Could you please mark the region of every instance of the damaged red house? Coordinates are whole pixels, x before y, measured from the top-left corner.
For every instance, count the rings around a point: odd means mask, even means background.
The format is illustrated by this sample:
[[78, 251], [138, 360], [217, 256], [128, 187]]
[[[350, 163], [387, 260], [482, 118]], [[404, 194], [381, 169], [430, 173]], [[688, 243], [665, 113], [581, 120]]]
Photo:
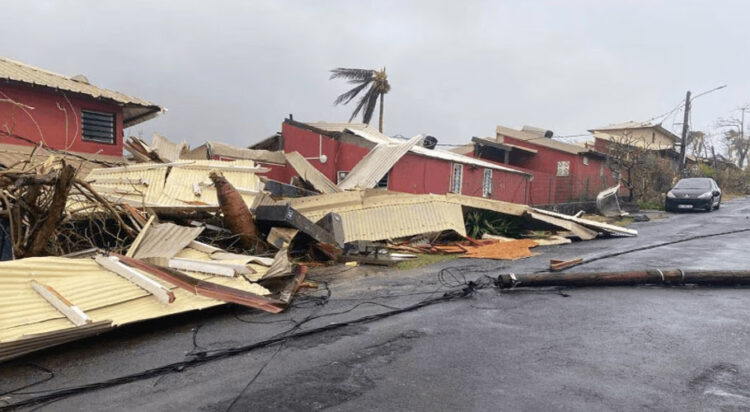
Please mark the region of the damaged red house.
[[553, 139], [553, 132], [525, 125], [522, 131], [497, 125], [495, 138], [473, 138], [471, 144], [454, 149], [454, 151], [475, 158], [511, 166], [533, 174], [533, 179], [530, 185], [528, 203], [535, 205], [566, 203], [593, 199], [604, 188], [616, 185], [616, 180], [606, 162], [606, 155], [594, 149]]
[[[430, 139], [419, 143], [414, 139], [408, 142], [386, 136], [366, 124], [338, 123], [306, 123], [285, 119], [281, 133], [253, 145], [251, 149], [278, 150], [287, 154], [287, 160], [299, 163], [300, 158], [332, 182], [346, 188], [360, 187], [361, 179], [353, 183], [349, 173], [357, 169], [357, 175], [366, 179], [372, 176], [380, 176], [378, 169], [383, 164], [392, 165], [371, 185], [395, 191], [419, 194], [433, 193], [437, 194], [454, 193], [520, 203], [528, 203], [531, 173], [508, 166], [490, 162], [435, 148]], [[288, 182], [299, 173], [296, 167], [272, 166], [268, 177]], [[300, 153], [297, 158], [292, 152]]]
[[[123, 129], [153, 118], [162, 112], [162, 108], [153, 103], [93, 85], [82, 75], [68, 77], [5, 58], [0, 58], [0, 141], [2, 153], [25, 153], [27, 158], [34, 143], [41, 143], [47, 147], [114, 160], [122, 160], [123, 140]], [[4, 157], [14, 158], [10, 154]], [[3, 163], [11, 161], [6, 159]]]

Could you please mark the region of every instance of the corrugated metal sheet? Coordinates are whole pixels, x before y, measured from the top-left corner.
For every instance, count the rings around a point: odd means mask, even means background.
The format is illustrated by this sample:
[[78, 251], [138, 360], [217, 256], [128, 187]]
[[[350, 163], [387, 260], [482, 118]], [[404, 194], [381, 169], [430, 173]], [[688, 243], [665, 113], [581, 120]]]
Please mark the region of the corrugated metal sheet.
[[343, 225], [345, 242], [360, 240], [367, 240], [371, 241], [396, 238], [426, 233], [453, 230], [462, 235], [466, 235], [462, 210], [460, 205], [437, 201], [428, 201], [428, 202], [404, 205], [388, 205], [348, 211], [340, 212]]
[[[123, 165], [127, 163], [123, 157], [91, 154], [85, 153], [69, 152], [70, 154], [61, 154], [52, 152], [42, 148], [37, 148], [34, 152], [34, 146], [26, 146], [10, 144], [0, 144], [0, 166], [7, 168], [13, 168], [13, 170], [28, 170], [31, 165], [39, 164], [45, 161], [51, 156], [61, 158], [78, 169], [78, 176], [85, 176], [89, 174], [92, 169], [104, 167], [108, 165]], [[33, 150], [34, 155], [30, 158]], [[31, 164], [27, 163], [29, 160]]]
[[460, 204], [446, 199], [445, 195], [417, 195], [381, 190], [366, 190], [364, 191], [349, 191], [341, 193], [292, 199], [288, 203], [310, 220], [316, 221], [332, 211], [341, 215], [344, 228], [345, 242], [357, 240], [379, 240], [452, 229], [465, 236], [464, 220]]
[[[77, 306], [96, 322], [111, 321], [112, 327], [197, 309], [201, 309], [223, 304], [221, 301], [194, 295], [183, 289], [179, 289], [147, 274], [142, 274], [171, 288], [176, 298], [172, 304], [164, 304], [144, 290], [121, 277], [102, 268], [91, 259], [70, 259], [58, 257], [43, 257], [0, 262], [0, 360], [18, 356], [26, 348], [38, 349], [60, 343], [58, 339], [43, 334], [51, 333], [60, 334], [69, 331], [69, 340], [92, 334], [85, 328], [77, 328], [30, 287], [31, 279], [52, 287], [73, 304]], [[197, 278], [266, 296], [270, 292], [257, 284], [252, 284], [241, 278], [232, 278], [189, 273]], [[37, 335], [32, 339], [25, 339], [32, 335]]]
[[[376, 129], [366, 124], [352, 123], [334, 123], [319, 122], [315, 123], [304, 123], [311, 127], [330, 132], [348, 132], [376, 144], [387, 143], [402, 143], [402, 141], [392, 138], [381, 133]], [[458, 153], [436, 149], [428, 149], [420, 145], [415, 145], [409, 150], [413, 153], [423, 156], [442, 160], [498, 170], [527, 175], [530, 175], [525, 172], [511, 168], [469, 157]]]
[[338, 184], [338, 187], [344, 190], [358, 188], [373, 188], [403, 156], [422, 140], [422, 135], [417, 135], [408, 141], [399, 143], [380, 143], [359, 161], [343, 181]]
[[[255, 173], [240, 169], [244, 167], [255, 167], [254, 161], [238, 160], [231, 162], [212, 160], [195, 160], [180, 166], [172, 167], [168, 177], [162, 194], [156, 202], [159, 207], [180, 207], [191, 206], [218, 207], [218, 201], [215, 189], [212, 185], [209, 176], [210, 171], [215, 168], [220, 169], [227, 180], [239, 191], [246, 204], [251, 205], [256, 195], [261, 190], [259, 177]], [[199, 197], [194, 190], [194, 183], [201, 188]], [[237, 170], [232, 170], [231, 167], [237, 167]]]
[[157, 257], [162, 258], [169, 258], [173, 257], [186, 247], [192, 240], [193, 242], [204, 229], [200, 227], [190, 227], [182, 226], [167, 222], [153, 225], [147, 228], [145, 233], [133, 255], [134, 258], [139, 259], [153, 258]]
[[215, 156], [237, 159], [252, 160], [258, 162], [277, 164], [282, 165], [287, 163], [283, 152], [278, 151], [258, 150], [244, 148], [223, 143], [221, 142], [211, 141], [206, 143], [209, 147], [209, 153]]
[[288, 163], [293, 167], [300, 177], [312, 185], [314, 188], [322, 193], [327, 194], [341, 192], [342, 190], [332, 182], [322, 173], [308, 162], [302, 155], [295, 151], [295, 152], [286, 153], [285, 156]]
[[[110, 100], [121, 104], [133, 106], [138, 106], [150, 109], [147, 111], [159, 111], [162, 109], [153, 103], [118, 92], [102, 88], [80, 81], [74, 80], [69, 77], [9, 59], [0, 57], [0, 79], [10, 80], [33, 85], [47, 87], [60, 90], [83, 94], [94, 98]], [[129, 123], [127, 118], [125, 124]], [[137, 123], [133, 121], [130, 125]]]
[[[209, 177], [210, 170], [219, 169], [231, 184], [240, 191], [241, 195], [248, 205], [253, 204], [254, 198], [260, 190], [260, 179], [255, 173], [246, 169], [256, 167], [252, 161], [240, 160], [229, 162], [214, 160], [192, 160], [169, 164], [143, 163], [131, 166], [92, 170], [87, 179], [98, 193], [113, 202], [129, 203], [135, 206], [142, 206], [162, 208], [215, 208], [219, 207], [217, 196]], [[85, 206], [87, 202], [80, 196], [70, 196], [76, 202], [69, 202], [69, 210]], [[199, 188], [199, 195], [194, 191]], [[139, 181], [146, 183], [135, 183]]]
[[158, 153], [159, 157], [173, 163], [179, 159], [182, 154], [187, 152], [188, 146], [187, 142], [184, 141], [179, 143], [175, 143], [170, 141], [162, 135], [155, 133], [152, 138], [151, 149]]

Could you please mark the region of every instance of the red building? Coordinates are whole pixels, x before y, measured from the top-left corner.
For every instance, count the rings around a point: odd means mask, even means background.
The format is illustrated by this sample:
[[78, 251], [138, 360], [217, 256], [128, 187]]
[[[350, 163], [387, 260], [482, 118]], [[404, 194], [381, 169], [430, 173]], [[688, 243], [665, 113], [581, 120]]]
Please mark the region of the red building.
[[0, 58], [0, 144], [31, 145], [40, 142], [49, 147], [73, 152], [106, 155], [121, 157], [123, 146], [123, 129], [153, 118], [163, 110], [152, 103], [117, 92], [93, 86], [83, 75], [68, 77], [4, 58]]
[[[442, 150], [416, 145], [398, 160], [377, 186], [400, 192], [423, 194], [432, 193], [437, 194], [456, 193], [526, 204], [531, 175], [521, 170]], [[296, 151], [334, 183], [339, 183], [376, 145], [404, 142], [391, 138], [364, 124], [334, 123], [303, 123], [288, 119], [283, 122], [281, 134], [253, 145], [252, 149], [280, 150], [287, 153]], [[287, 182], [297, 173], [290, 167], [272, 169], [273, 176]]]
[[530, 185], [529, 194], [529, 204], [538, 205], [564, 203], [594, 199], [597, 193], [607, 187], [615, 186], [616, 182], [606, 162], [606, 155], [595, 150], [586, 147], [554, 140], [552, 132], [527, 126], [521, 131], [502, 126], [497, 126], [495, 138], [480, 139], [475, 137], [471, 144], [456, 149], [457, 152], [480, 159], [509, 165], [533, 174], [533, 180]]

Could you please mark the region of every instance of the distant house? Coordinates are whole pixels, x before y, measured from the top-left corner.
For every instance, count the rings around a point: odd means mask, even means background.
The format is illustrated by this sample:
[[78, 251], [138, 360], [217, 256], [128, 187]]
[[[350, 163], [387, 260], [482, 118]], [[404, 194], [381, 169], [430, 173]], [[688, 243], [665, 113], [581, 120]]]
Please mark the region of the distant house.
[[121, 157], [123, 148], [123, 130], [157, 116], [163, 110], [158, 105], [114, 91], [94, 86], [82, 75], [68, 77], [5, 58], [0, 58], [0, 143], [5, 144], [30, 146], [38, 142], [54, 149], [61, 149], [73, 152]]
[[606, 156], [599, 151], [580, 145], [568, 143], [553, 139], [553, 133], [549, 130], [526, 126], [520, 130], [497, 125], [495, 138], [473, 138], [471, 145], [458, 147], [455, 151], [476, 158], [508, 165], [526, 171], [534, 176], [530, 186], [529, 203], [538, 205], [562, 203], [593, 199], [598, 192], [605, 188], [617, 184], [606, 162]]
[[[521, 203], [528, 202], [528, 190], [531, 174], [515, 168], [462, 155], [452, 152], [416, 145], [399, 158], [376, 186], [402, 192], [422, 194], [433, 193], [437, 194], [454, 193]], [[394, 146], [405, 141], [388, 137], [366, 124], [346, 123], [305, 123], [287, 119], [282, 125], [281, 134], [252, 145], [252, 149], [264, 149], [281, 150], [286, 153], [298, 152], [316, 169], [334, 183], [342, 182], [347, 176], [372, 150], [380, 145]], [[287, 166], [285, 180], [288, 181], [297, 174], [293, 168]]]
[[647, 150], [659, 153], [664, 157], [678, 159], [679, 154], [678, 149], [680, 142], [680, 138], [676, 135], [663, 127], [659, 124], [654, 124], [647, 122], [631, 122], [633, 121], [606, 126], [589, 130], [592, 134], [594, 138], [594, 148], [599, 151], [605, 153], [609, 152], [612, 144], [621, 144], [643, 148]]

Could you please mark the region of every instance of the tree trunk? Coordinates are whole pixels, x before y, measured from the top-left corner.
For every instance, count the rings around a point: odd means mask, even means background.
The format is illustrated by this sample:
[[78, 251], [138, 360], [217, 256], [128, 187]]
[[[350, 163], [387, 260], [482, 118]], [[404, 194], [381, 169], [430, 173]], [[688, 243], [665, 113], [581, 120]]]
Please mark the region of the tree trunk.
[[383, 126], [384, 100], [384, 92], [380, 94], [379, 115], [379, 132], [383, 133]]
[[31, 232], [29, 246], [20, 257], [26, 257], [39, 256], [43, 254], [49, 243], [54, 237], [54, 233], [62, 217], [69, 192], [74, 180], [76, 171], [74, 167], [70, 165], [65, 165], [58, 174], [54, 187], [54, 192], [48, 209], [45, 216], [41, 219], [39, 225]]

